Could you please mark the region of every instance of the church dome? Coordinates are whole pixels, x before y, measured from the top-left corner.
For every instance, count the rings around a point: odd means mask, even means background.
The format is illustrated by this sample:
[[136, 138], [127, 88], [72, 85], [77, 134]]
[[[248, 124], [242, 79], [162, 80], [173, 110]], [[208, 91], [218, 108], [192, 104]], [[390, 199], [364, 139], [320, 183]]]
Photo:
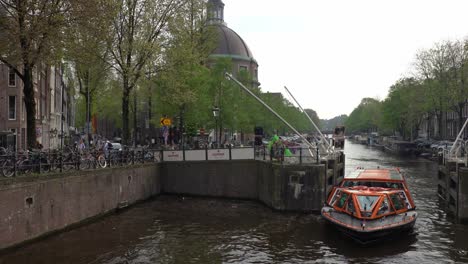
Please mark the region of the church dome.
[[214, 59], [219, 58], [231, 58], [233, 66], [232, 73], [236, 76], [241, 71], [247, 71], [252, 78], [252, 86], [257, 87], [260, 85], [258, 78], [258, 62], [255, 60], [251, 51], [243, 39], [233, 30], [228, 27], [224, 21], [224, 3], [220, 0], [208, 0], [208, 24], [215, 28], [217, 36], [217, 43], [216, 47], [211, 53], [210, 58]]
[[234, 58], [251, 61], [255, 61], [251, 51], [243, 39], [233, 30], [223, 24], [216, 24], [212, 26], [214, 26], [217, 31], [218, 40], [216, 49], [212, 52], [212, 56], [221, 55], [229, 55]]

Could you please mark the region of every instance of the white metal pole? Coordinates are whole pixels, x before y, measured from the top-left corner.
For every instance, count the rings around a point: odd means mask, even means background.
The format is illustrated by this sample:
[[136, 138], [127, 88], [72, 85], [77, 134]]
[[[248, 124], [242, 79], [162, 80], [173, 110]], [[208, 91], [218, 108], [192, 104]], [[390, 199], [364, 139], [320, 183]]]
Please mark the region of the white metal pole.
[[455, 146], [460, 138], [464, 130], [468, 123], [468, 118], [467, 118], [457, 137], [455, 141], [451, 147], [449, 154], [450, 155], [451, 155], [455, 147]]
[[248, 93], [263, 105], [278, 118], [292, 130], [300, 137], [301, 137], [308, 146], [309, 144], [309, 149], [308, 149], [311, 156], [314, 157], [314, 155], [310, 149], [314, 149], [317, 148], [313, 145], [300, 133], [291, 125], [283, 118], [270, 107], [262, 100], [258, 97], [251, 91], [247, 88], [230, 74], [230, 73], [225, 72], [226, 76], [237, 84], [244, 90]]
[[332, 148], [331, 144], [329, 142], [322, 133], [318, 127], [308, 114], [302, 107], [299, 103], [286, 86], [283, 86], [296, 103], [300, 109], [307, 117], [314, 127], [319, 134], [322, 140], [322, 141], [326, 142], [327, 145], [329, 150], [333, 149]]

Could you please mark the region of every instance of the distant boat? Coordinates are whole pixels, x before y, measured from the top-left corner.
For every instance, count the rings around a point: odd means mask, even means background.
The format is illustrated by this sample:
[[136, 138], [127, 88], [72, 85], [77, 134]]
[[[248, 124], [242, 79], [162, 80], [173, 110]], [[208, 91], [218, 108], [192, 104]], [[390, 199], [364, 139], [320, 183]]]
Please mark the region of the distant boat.
[[325, 205], [321, 211], [322, 216], [330, 223], [347, 235], [359, 242], [364, 244], [385, 238], [394, 234], [409, 231], [413, 228], [417, 218], [417, 214], [413, 200], [407, 187], [405, 179], [398, 169], [359, 169], [344, 178], [341, 184], [332, 189]]
[[415, 143], [404, 141], [398, 141], [394, 140], [396, 141], [389, 141], [385, 146], [385, 150], [396, 154], [405, 155], [413, 154], [417, 150], [417, 146]]

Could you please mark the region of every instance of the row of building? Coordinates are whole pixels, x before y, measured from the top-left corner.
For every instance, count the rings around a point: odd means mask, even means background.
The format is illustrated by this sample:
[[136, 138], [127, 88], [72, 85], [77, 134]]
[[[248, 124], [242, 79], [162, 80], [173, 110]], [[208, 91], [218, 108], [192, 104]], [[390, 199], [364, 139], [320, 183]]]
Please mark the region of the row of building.
[[[74, 125], [75, 117], [75, 105], [72, 97], [74, 93], [70, 91], [63, 73], [63, 68], [54, 66], [42, 66], [36, 67], [33, 76], [33, 82], [35, 95], [36, 111], [36, 142], [42, 144], [44, 148], [49, 149], [59, 148], [70, 135], [70, 131], [75, 131]], [[4, 64], [0, 64], [0, 146], [7, 147], [19, 150], [27, 148], [27, 131], [26, 110], [24, 101], [23, 82], [15, 72], [8, 66]]]
[[[468, 117], [468, 98], [462, 110], [462, 120], [460, 121], [458, 113], [451, 111], [447, 111], [442, 113], [441, 118], [439, 118], [435, 115], [430, 116], [426, 115], [423, 119], [420, 126], [418, 133], [418, 137], [425, 138], [454, 140], [458, 135], [465, 122]], [[460, 137], [463, 139], [468, 139], [468, 129], [465, 129]]]

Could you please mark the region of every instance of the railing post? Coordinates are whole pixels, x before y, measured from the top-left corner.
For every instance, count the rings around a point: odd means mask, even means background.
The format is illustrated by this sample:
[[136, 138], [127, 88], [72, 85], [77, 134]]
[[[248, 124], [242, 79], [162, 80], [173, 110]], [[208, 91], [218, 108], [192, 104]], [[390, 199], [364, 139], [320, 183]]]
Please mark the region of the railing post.
[[266, 147], [267, 146], [263, 145], [263, 159], [265, 162], [266, 158]]
[[17, 174], [17, 153], [15, 150], [15, 153], [13, 157], [14, 165], [14, 175], [16, 178]]
[[299, 163], [302, 164], [302, 147], [298, 150], [300, 150]]
[[230, 143], [228, 149], [229, 147], [229, 160], [232, 160], [232, 150], [231, 145]]
[[60, 173], [64, 172], [63, 171], [63, 150], [60, 150], [59, 154], [60, 156], [59, 155], [60, 162], [59, 160], [60, 164]]
[[187, 160], [186, 159], [185, 150], [185, 144], [182, 144], [182, 148], [183, 154], [182, 152], [183, 156], [183, 161]]
[[41, 160], [42, 156], [41, 158], [42, 154], [42, 153], [43, 152], [39, 151], [38, 159], [39, 165], [39, 174], [43, 173], [42, 172], [42, 167]]
[[160, 161], [163, 162], [164, 160], [164, 151], [162, 148], [160, 151]]
[[319, 164], [319, 149], [317, 146], [316, 151], [316, 156], [317, 164]]
[[205, 159], [207, 162], [208, 158], [208, 145], [205, 145]]
[[132, 165], [136, 164], [135, 163], [135, 149], [133, 149], [132, 152]]
[[78, 170], [82, 170], [80, 169], [81, 161], [81, 155], [83, 155], [77, 152], [78, 153], [74, 154], [76, 159], [76, 169]]

